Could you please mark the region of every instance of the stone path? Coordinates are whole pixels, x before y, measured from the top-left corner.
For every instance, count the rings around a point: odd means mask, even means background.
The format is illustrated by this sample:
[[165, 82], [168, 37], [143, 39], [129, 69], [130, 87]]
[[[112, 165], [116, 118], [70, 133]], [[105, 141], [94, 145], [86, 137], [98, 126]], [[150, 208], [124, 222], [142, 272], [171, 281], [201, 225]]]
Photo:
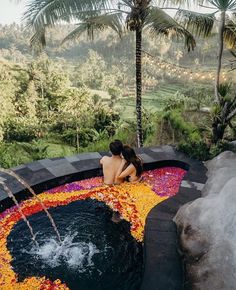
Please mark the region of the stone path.
[[[143, 281], [141, 290], [178, 290], [183, 288], [183, 265], [178, 251], [176, 227], [172, 220], [180, 206], [201, 196], [201, 190], [206, 181], [206, 169], [202, 163], [198, 161], [190, 159], [170, 146], [163, 146], [161, 147], [154, 147], [137, 149], [137, 153], [141, 156], [144, 162], [144, 169], [147, 170], [165, 166], [177, 166], [189, 171], [182, 182], [180, 189], [177, 195], [163, 202], [152, 209], [147, 218], [145, 229], [144, 252], [144, 268]], [[38, 193], [63, 184], [79, 180], [96, 176], [101, 176], [102, 172], [99, 163], [100, 158], [108, 152], [94, 153], [86, 153], [68, 157], [42, 160], [13, 168], [13, 171], [21, 177]], [[29, 195], [18, 181], [1, 172], [0, 177], [0, 181], [4, 181], [12, 191], [19, 201], [27, 199]], [[0, 185], [0, 213], [14, 204], [10, 200]]]

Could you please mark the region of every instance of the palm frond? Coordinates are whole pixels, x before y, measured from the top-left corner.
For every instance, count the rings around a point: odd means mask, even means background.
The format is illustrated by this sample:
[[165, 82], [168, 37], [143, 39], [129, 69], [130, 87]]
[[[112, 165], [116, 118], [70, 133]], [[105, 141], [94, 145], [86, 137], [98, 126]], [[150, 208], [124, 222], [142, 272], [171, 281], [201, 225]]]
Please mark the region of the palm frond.
[[196, 45], [196, 43], [194, 38], [192, 34], [187, 30], [176, 22], [171, 16], [166, 13], [161, 9], [152, 7], [153, 8], [150, 8], [144, 24], [152, 33], [159, 34], [163, 34], [170, 37], [175, 38], [173, 37], [180, 38], [184, 38], [185, 40], [185, 44], [189, 51], [194, 49]]
[[235, 10], [236, 8], [236, 1], [234, 0], [208, 0], [208, 2], [212, 4], [214, 6], [221, 11], [226, 11]]
[[46, 46], [46, 44], [45, 29], [44, 27], [41, 31], [37, 31], [37, 33], [35, 32], [31, 38], [30, 41], [30, 46], [39, 50], [39, 51], [43, 50], [41, 49]]
[[24, 19], [26, 22], [28, 27], [32, 28], [34, 32], [34, 38], [39, 40], [44, 30], [45, 32], [45, 27], [50, 27], [61, 21], [69, 21], [78, 17], [79, 13], [83, 13], [83, 17], [88, 16], [94, 15], [94, 11], [98, 11], [106, 8], [109, 2], [108, 0], [31, 0], [27, 6], [27, 9], [24, 15]]
[[36, 27], [37, 26], [54, 25], [62, 15], [74, 15], [76, 12], [89, 11], [87, 12], [101, 9], [105, 9], [109, 0], [32, 0], [27, 6], [27, 10], [24, 15], [24, 19], [32, 26]]
[[182, 5], [180, 6], [184, 7], [182, 6], [189, 7], [196, 4], [196, 5], [203, 4], [208, 1], [202, 0], [158, 0], [156, 1], [158, 5], [174, 7], [174, 6], [178, 6]]
[[109, 27], [109, 28], [113, 29], [121, 38], [122, 32], [122, 22], [121, 14], [119, 13], [114, 13], [112, 14], [106, 14], [86, 19], [84, 22], [78, 24], [76, 28], [68, 35], [63, 39], [62, 43], [64, 43], [71, 40], [78, 39], [83, 33], [87, 32], [88, 37], [93, 40], [94, 35], [94, 31], [101, 31]]
[[77, 39], [79, 39], [80, 36], [86, 32], [88, 33], [89, 38], [93, 38], [92, 32], [88, 23], [86, 21], [85, 23], [81, 23], [77, 25], [77, 27], [73, 30], [62, 40], [61, 44], [65, 44], [63, 43], [70, 41]]
[[224, 35], [224, 40], [227, 45], [229, 49], [233, 49], [236, 48], [236, 23], [232, 20], [228, 20], [225, 26]]
[[198, 36], [202, 36], [205, 37], [209, 36], [212, 31], [214, 25], [215, 19], [214, 13], [210, 14], [205, 14], [191, 11], [182, 9], [179, 9], [176, 14], [175, 19], [183, 25], [187, 30], [191, 30], [192, 32]]

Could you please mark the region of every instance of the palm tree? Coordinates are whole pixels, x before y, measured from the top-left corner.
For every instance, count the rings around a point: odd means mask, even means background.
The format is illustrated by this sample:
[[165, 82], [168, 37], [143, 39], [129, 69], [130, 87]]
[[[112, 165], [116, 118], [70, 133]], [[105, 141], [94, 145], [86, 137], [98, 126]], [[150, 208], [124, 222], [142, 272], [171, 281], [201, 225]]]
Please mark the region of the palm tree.
[[63, 40], [65, 41], [76, 38], [86, 31], [92, 39], [95, 32], [109, 27], [116, 31], [120, 37], [125, 30], [134, 31], [136, 36], [136, 104], [137, 126], [137, 146], [142, 148], [143, 144], [142, 115], [142, 35], [144, 30], [148, 30], [157, 35], [161, 34], [165, 36], [180, 37], [184, 39], [186, 47], [190, 50], [194, 48], [196, 44], [194, 38], [190, 32], [180, 25], [161, 8], [156, 6], [153, 0], [121, 0], [119, 1], [109, 0], [31, 0], [25, 16], [29, 26], [33, 28], [34, 34], [31, 42], [46, 45], [45, 36], [45, 29], [52, 26], [61, 21], [79, 21], [77, 27]]
[[[223, 52], [225, 44], [230, 48], [236, 48], [236, 26], [235, 17], [230, 17], [227, 12], [236, 12], [236, 0], [216, 0], [200, 1], [197, 2], [201, 5], [211, 5], [208, 7], [214, 9], [212, 13], [208, 14], [204, 14], [182, 9], [178, 9], [177, 16], [178, 20], [181, 21], [185, 28], [195, 31], [199, 35], [206, 33], [210, 34], [214, 26], [213, 24], [218, 25], [218, 52], [217, 59], [218, 57], [215, 84], [215, 103], [212, 124], [212, 140], [214, 144], [223, 139], [225, 130], [227, 126], [231, 126], [231, 121], [236, 115], [236, 95], [230, 98], [228, 95], [230, 87], [228, 84], [222, 84], [220, 81], [222, 64]], [[219, 19], [215, 17], [216, 13], [220, 13]], [[176, 2], [185, 2], [176, 0]]]

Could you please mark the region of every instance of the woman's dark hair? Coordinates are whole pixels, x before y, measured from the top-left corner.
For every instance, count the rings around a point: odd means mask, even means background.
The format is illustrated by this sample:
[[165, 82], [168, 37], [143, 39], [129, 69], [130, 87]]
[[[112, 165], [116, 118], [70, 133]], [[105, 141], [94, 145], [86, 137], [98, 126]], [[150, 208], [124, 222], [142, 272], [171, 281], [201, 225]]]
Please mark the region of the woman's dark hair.
[[123, 147], [122, 154], [124, 158], [128, 163], [127, 166], [132, 163], [136, 169], [136, 175], [137, 177], [141, 176], [142, 172], [143, 172], [143, 168], [141, 159], [137, 156], [134, 150], [134, 149], [127, 145], [124, 145]]

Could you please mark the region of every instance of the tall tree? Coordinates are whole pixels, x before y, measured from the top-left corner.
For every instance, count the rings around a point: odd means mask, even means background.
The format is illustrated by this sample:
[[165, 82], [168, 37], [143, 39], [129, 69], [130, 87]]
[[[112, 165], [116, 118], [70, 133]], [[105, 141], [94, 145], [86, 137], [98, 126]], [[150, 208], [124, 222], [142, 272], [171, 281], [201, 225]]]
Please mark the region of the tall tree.
[[[235, 15], [233, 16], [228, 15], [227, 12], [236, 12], [236, 0], [213, 0], [203, 1], [199, 0], [197, 4], [201, 4], [209, 5], [209, 8], [213, 8], [213, 12], [210, 14], [197, 13], [189, 10], [179, 9], [177, 13], [178, 20], [182, 21], [185, 28], [194, 30], [197, 34], [202, 35], [210, 34], [214, 25], [218, 26], [218, 46], [217, 65], [215, 83], [215, 104], [213, 112], [212, 131], [212, 139], [213, 143], [217, 143], [218, 141], [223, 139], [225, 130], [232, 120], [236, 115], [236, 95], [229, 97], [229, 92], [230, 86], [226, 84], [221, 83], [221, 78], [222, 62], [224, 46], [227, 44], [229, 48], [236, 48], [236, 30]], [[189, 1], [180, 0], [175, 2], [183, 3]], [[218, 18], [214, 15], [220, 14]]]
[[66, 93], [67, 97], [66, 100], [59, 105], [59, 111], [61, 120], [62, 120], [69, 125], [70, 125], [76, 129], [76, 142], [77, 152], [79, 152], [80, 144], [79, 136], [80, 134], [80, 130], [89, 123], [89, 118], [91, 118], [92, 114], [91, 110], [92, 106], [91, 97], [89, 93], [86, 89], [82, 88], [81, 89], [75, 88], [69, 88]]
[[155, 5], [156, 1], [152, 0], [121, 0], [119, 1], [109, 0], [31, 0], [28, 5], [28, 9], [25, 15], [28, 24], [35, 31], [31, 41], [35, 44], [39, 43], [42, 45], [46, 45], [45, 34], [46, 28], [54, 25], [62, 21], [79, 21], [77, 27], [66, 37], [64, 41], [76, 38], [78, 38], [85, 30], [92, 39], [96, 31], [100, 31], [106, 28], [110, 28], [117, 32], [119, 36], [127, 29], [135, 32], [136, 40], [136, 104], [137, 126], [137, 146], [142, 148], [143, 144], [142, 113], [142, 37], [144, 30], [148, 30], [154, 34], [175, 37], [180, 37], [184, 38], [186, 46], [189, 50], [194, 49], [196, 44], [192, 34], [166, 13], [162, 8]]

